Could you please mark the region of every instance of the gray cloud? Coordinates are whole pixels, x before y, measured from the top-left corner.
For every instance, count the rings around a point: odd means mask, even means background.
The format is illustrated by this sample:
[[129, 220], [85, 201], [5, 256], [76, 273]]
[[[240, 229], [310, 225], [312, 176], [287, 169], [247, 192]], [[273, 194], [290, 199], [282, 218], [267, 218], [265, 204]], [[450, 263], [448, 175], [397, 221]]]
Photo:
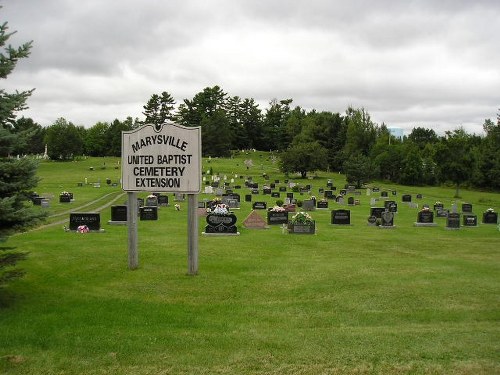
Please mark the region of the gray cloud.
[[28, 103], [31, 108], [21, 114], [49, 126], [58, 116], [85, 126], [128, 116], [141, 117], [142, 107], [153, 93], [168, 91], [180, 102], [185, 98], [190, 98], [207, 86], [218, 85], [231, 95], [254, 98], [264, 106], [272, 99], [294, 98], [294, 104], [305, 108], [344, 113], [347, 106], [364, 107], [376, 122], [411, 130], [412, 126], [428, 126], [440, 131], [463, 126], [469, 131], [479, 133], [485, 118], [494, 118], [500, 106], [500, 53], [496, 41], [499, 31], [500, 4], [496, 1], [424, 1], [398, 2], [386, 0], [374, 2], [361, 1], [339, 2], [323, 0], [299, 1], [244, 0], [240, 1], [218, 0], [203, 2], [193, 0], [118, 2], [59, 0], [18, 0], [2, 4], [1, 15], [17, 33], [13, 38], [13, 44], [33, 39], [34, 45], [30, 58], [20, 62], [14, 73], [3, 83], [7, 90], [37, 88]]

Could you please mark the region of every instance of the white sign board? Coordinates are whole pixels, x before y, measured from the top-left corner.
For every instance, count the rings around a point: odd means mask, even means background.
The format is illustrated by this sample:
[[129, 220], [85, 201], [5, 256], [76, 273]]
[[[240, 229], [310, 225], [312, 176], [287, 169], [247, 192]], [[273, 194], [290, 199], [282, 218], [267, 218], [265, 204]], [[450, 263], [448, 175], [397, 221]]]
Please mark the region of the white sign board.
[[151, 123], [135, 130], [122, 132], [122, 188], [126, 191], [175, 192], [194, 194], [200, 193], [201, 188], [201, 127], [186, 127], [174, 124], [165, 124], [157, 128]]

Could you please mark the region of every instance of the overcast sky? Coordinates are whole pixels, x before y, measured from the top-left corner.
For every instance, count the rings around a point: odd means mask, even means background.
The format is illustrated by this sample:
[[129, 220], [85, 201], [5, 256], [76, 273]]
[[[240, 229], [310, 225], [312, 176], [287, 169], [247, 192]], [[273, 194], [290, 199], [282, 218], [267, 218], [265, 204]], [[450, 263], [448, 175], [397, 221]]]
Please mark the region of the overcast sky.
[[485, 118], [495, 120], [500, 107], [500, 0], [355, 1], [301, 0], [134, 0], [105, 1], [96, 0], [0, 0], [0, 22], [7, 21], [11, 31], [18, 30], [10, 41], [14, 46], [33, 39], [32, 52], [1, 85], [8, 91], [36, 88], [28, 103], [30, 108], [18, 115], [32, 118], [45, 127], [61, 116], [77, 125], [90, 127], [99, 121], [123, 120], [128, 116], [143, 118], [143, 107], [153, 93], [169, 92], [179, 103], [208, 87], [219, 85], [228, 95], [255, 99], [263, 111], [272, 99], [293, 98], [293, 104], [304, 108], [344, 113], [348, 106], [365, 108], [377, 124], [404, 128], [407, 133], [417, 126], [432, 128], [439, 134], [463, 126], [468, 132], [480, 134]]

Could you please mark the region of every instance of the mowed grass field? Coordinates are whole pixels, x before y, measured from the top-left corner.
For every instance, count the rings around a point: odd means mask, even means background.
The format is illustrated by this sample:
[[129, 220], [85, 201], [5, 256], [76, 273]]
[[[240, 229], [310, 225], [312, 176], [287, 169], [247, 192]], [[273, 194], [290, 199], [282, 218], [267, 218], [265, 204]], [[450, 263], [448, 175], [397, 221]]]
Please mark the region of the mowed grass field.
[[[31, 253], [20, 265], [28, 273], [0, 292], [0, 374], [491, 374], [500, 373], [500, 232], [494, 224], [452, 231], [445, 229], [445, 219], [437, 218], [438, 227], [414, 228], [418, 210], [401, 203], [401, 195], [409, 193], [420, 206], [441, 201], [449, 209], [453, 201], [454, 188], [405, 187], [374, 182], [381, 189], [395, 189], [398, 206], [394, 229], [384, 230], [367, 225], [371, 198], [379, 198], [380, 194], [360, 195], [360, 206], [344, 207], [330, 201], [329, 209], [311, 212], [318, 226], [316, 235], [295, 235], [284, 233], [278, 225], [265, 230], [246, 229], [241, 224], [251, 211], [251, 204], [243, 200], [248, 191], [239, 176], [251, 176], [262, 188], [264, 172], [283, 186], [284, 177], [268, 154], [259, 152], [228, 159], [203, 160], [203, 168], [240, 183], [241, 209], [237, 210], [239, 236], [215, 237], [202, 235], [205, 218], [199, 217], [199, 275], [187, 276], [187, 202], [176, 212], [171, 193], [169, 206], [159, 208], [159, 221], [139, 221], [139, 270], [128, 271], [127, 227], [108, 225], [110, 207], [101, 210], [102, 233], [79, 234], [62, 230], [69, 220], [69, 211], [94, 211], [113, 199], [120, 205], [127, 200], [120, 187], [105, 182], [119, 182], [118, 159], [90, 159], [69, 163], [41, 162], [39, 172], [41, 179], [37, 193], [52, 197], [48, 222], [57, 224], [11, 237], [6, 244]], [[488, 207], [500, 211], [500, 194], [462, 190], [457, 204], [471, 203], [479, 219]], [[337, 189], [344, 188], [344, 176], [320, 171], [314, 179], [288, 178], [300, 184], [311, 184], [314, 196], [332, 178]], [[337, 208], [351, 208], [351, 226], [337, 227], [330, 225], [330, 211]], [[64, 190], [75, 193], [73, 203], [58, 203], [58, 194]], [[273, 205], [276, 199], [261, 194], [251, 198]], [[251, 158], [254, 166], [247, 170], [243, 162]], [[309, 199], [309, 194], [294, 193], [298, 199]], [[199, 200], [215, 197], [200, 193]], [[420, 201], [415, 199], [416, 193], [424, 195]], [[101, 188], [92, 187], [99, 180]]]

